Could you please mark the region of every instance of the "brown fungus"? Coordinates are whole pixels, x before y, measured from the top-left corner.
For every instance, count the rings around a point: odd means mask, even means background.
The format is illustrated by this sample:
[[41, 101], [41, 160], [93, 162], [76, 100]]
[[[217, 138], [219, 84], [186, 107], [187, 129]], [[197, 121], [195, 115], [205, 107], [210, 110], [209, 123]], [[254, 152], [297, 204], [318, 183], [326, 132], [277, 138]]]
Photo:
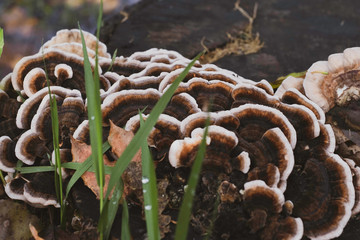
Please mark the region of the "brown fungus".
[[[232, 106], [233, 108], [247, 104], [259, 104], [270, 107], [275, 108], [281, 111], [289, 120], [296, 130], [298, 139], [310, 139], [318, 136], [319, 132], [319, 126], [315, 113], [306, 106], [301, 105], [297, 104], [287, 104], [281, 101], [275, 96], [270, 95], [264, 90], [258, 87], [248, 84], [241, 83], [236, 86], [233, 91], [232, 95], [234, 99]], [[299, 98], [301, 97], [301, 93], [299, 93]], [[312, 106], [309, 102], [308, 105]]]
[[[20, 91], [25, 90], [24, 94], [25, 94], [29, 97], [33, 95], [34, 93], [47, 86], [44, 67], [44, 62], [45, 60], [47, 73], [51, 85], [57, 85], [72, 89], [78, 89], [85, 97], [85, 90], [83, 58], [77, 55], [55, 49], [49, 49], [48, 51], [23, 58], [15, 65], [12, 76], [12, 84], [15, 90]], [[69, 79], [63, 79], [61, 74], [56, 77], [55, 73], [55, 69], [58, 64], [66, 64], [71, 67], [73, 76]], [[93, 69], [94, 67], [94, 61], [90, 61]]]
[[303, 224], [300, 218], [287, 217], [283, 218], [280, 215], [285, 201], [283, 193], [278, 188], [269, 188], [262, 180], [248, 181], [244, 186], [243, 199], [244, 197], [244, 208], [251, 215], [247, 222], [250, 232], [257, 235], [261, 239], [301, 239], [303, 232]]
[[358, 47], [345, 49], [343, 53], [332, 54], [328, 57], [328, 61], [320, 61], [313, 64], [308, 70], [303, 84], [306, 96], [317, 104], [326, 112], [328, 111], [336, 105], [342, 106], [347, 104], [350, 100], [359, 100], [360, 96], [360, 73], [359, 69], [360, 63], [360, 48]]
[[355, 196], [350, 169], [346, 163], [337, 155], [327, 152], [323, 150], [308, 158], [298, 171], [293, 171], [288, 180], [288, 186], [285, 192], [285, 197], [294, 203], [293, 215], [302, 219], [304, 224], [304, 234], [312, 239], [328, 239], [338, 237], [342, 232], [351, 215], [351, 209], [353, 208]]
[[297, 104], [305, 106], [313, 112], [318, 120], [322, 123], [326, 122], [325, 121], [325, 114], [321, 108], [315, 103], [310, 100], [304, 95], [296, 89], [292, 88], [283, 93], [281, 97], [281, 101], [285, 103], [292, 104]]
[[255, 104], [246, 104], [230, 110], [232, 114], [236, 116], [240, 120], [240, 125], [237, 132], [240, 136], [248, 141], [256, 141], [260, 139], [265, 132], [269, 129], [276, 127], [280, 128], [286, 137], [290, 144], [292, 148], [295, 148], [297, 140], [297, 137], [295, 129], [286, 116], [277, 109], [268, 107], [263, 105]]
[[233, 101], [231, 94], [234, 86], [231, 84], [224, 82], [215, 80], [209, 81], [199, 78], [194, 78], [186, 83], [180, 84], [175, 93], [176, 94], [181, 92], [185, 92], [191, 95], [195, 99], [198, 104], [200, 109], [204, 111], [208, 111], [209, 110], [213, 112], [230, 109]]
[[[47, 88], [44, 88], [25, 101], [21, 106], [18, 112], [17, 119], [17, 123], [18, 127], [27, 129], [19, 138], [16, 143], [15, 154], [17, 158], [27, 164], [33, 165], [37, 158], [45, 158], [48, 153], [49, 155], [51, 150], [49, 145], [52, 141], [51, 120], [50, 102]], [[75, 130], [84, 117], [85, 111], [84, 104], [79, 91], [66, 89], [61, 87], [51, 87], [51, 92], [56, 99], [58, 107], [59, 129], [60, 143], [63, 148], [70, 148], [70, 135], [74, 133]]]
[[146, 90], [125, 90], [108, 95], [104, 100], [101, 106], [102, 110], [103, 120], [108, 126], [109, 119], [118, 126], [125, 126], [128, 119], [135, 115], [137, 115], [139, 110], [145, 110], [144, 112], [145, 114], [149, 113], [159, 99], [161, 95], [157, 90], [153, 89], [148, 89]]
[[[78, 44], [81, 46], [82, 41], [81, 37], [80, 30], [76, 29], [70, 29], [72, 30], [64, 29], [63, 30], [59, 30], [54, 37], [53, 37], [48, 41], [44, 43], [39, 52], [46, 51], [47, 48], [56, 48], [60, 47], [64, 44]], [[86, 47], [94, 51], [96, 50], [96, 47], [98, 47], [98, 55], [101, 57], [109, 58], [111, 57], [109, 53], [107, 52], [107, 48], [105, 44], [101, 43], [103, 42], [98, 42], [97, 39], [94, 35], [88, 32], [84, 31], [82, 31], [84, 38]], [[82, 55], [82, 50], [81, 53]]]
[[17, 162], [17, 158], [15, 156], [15, 147], [14, 143], [9, 136], [1, 136], [0, 139], [0, 170], [11, 173], [15, 173], [15, 167]]
[[5, 190], [7, 194], [10, 198], [25, 201], [33, 206], [42, 208], [43, 207], [51, 206], [60, 207], [60, 205], [57, 200], [54, 185], [55, 184], [53, 174], [49, 172], [41, 172], [37, 173], [23, 175], [19, 175], [14, 178], [7, 176], [6, 181]]
[[[163, 191], [169, 194], [169, 201], [165, 200], [161, 208], [172, 211], [174, 186], [180, 199], [186, 179], [180, 172], [187, 172], [201, 140], [206, 119], [210, 117], [210, 127], [207, 150], [199, 188], [203, 188], [196, 197], [197, 207], [207, 207], [206, 203], [214, 201], [218, 191], [223, 199], [218, 210], [222, 218], [226, 212], [236, 219], [237, 226], [247, 236], [265, 239], [300, 239], [304, 232], [307, 237], [318, 239], [338, 236], [348, 221], [355, 197], [353, 184], [349, 169], [338, 155], [334, 154], [335, 146], [334, 135], [330, 126], [325, 124], [325, 115], [319, 107], [303, 95], [301, 87], [287, 88], [279, 97], [265, 80], [256, 83], [213, 65], [196, 62], [187, 75], [149, 135], [148, 144], [152, 149], [153, 158], [163, 160], [157, 162], [158, 181], [170, 181]], [[46, 155], [52, 152], [47, 90], [42, 88], [46, 83], [44, 60], [51, 84], [51, 89], [58, 103], [62, 149], [64, 156], [68, 155], [69, 147], [74, 147], [78, 142], [85, 144], [83, 150], [88, 150], [89, 130], [84, 101], [85, 95], [83, 68], [83, 60], [79, 30], [63, 30], [43, 46], [38, 54], [20, 60], [11, 75], [13, 85], [9, 87], [9, 80], [0, 83], [6, 91], [12, 87], [29, 98], [12, 114], [5, 109], [7, 104], [2, 104], [2, 100], [14, 102], [14, 96], [8, 97], [0, 91], [0, 127], [7, 126], [16, 121], [18, 129], [10, 134], [8, 130], [0, 129], [0, 166], [4, 171], [13, 172], [17, 158], [21, 158], [29, 164], [39, 165]], [[99, 65], [103, 122], [103, 140], [109, 139], [113, 148], [105, 153], [105, 157], [112, 165], [121, 152], [118, 147], [127, 145], [118, 139], [121, 126], [136, 133], [139, 125], [138, 110], [144, 110], [145, 119], [168, 87], [179, 75], [190, 61], [176, 52], [162, 49], [154, 49], [135, 53], [129, 57], [116, 57], [113, 66], [105, 45], [100, 43]], [[357, 82], [345, 89], [348, 83], [346, 79], [358, 79], [358, 70], [350, 70], [359, 65], [356, 48], [330, 57], [324, 68], [314, 68], [307, 74], [321, 80], [325, 75], [344, 80], [336, 94], [344, 93], [337, 102], [354, 98], [358, 86]], [[125, 185], [125, 196], [130, 203], [142, 204], [141, 163], [138, 158], [131, 162], [123, 177]], [[31, 189], [41, 189], [34, 184], [47, 176], [19, 175], [7, 184], [7, 192], [11, 198], [27, 201], [24, 193]], [[89, 33], [84, 33], [93, 70], [94, 45], [96, 38]], [[309, 88], [321, 96], [321, 92], [307, 85], [307, 75], [303, 83], [305, 94]], [[332, 212], [326, 205], [316, 203], [318, 199], [324, 199], [334, 208]], [[283, 195], [284, 190], [287, 199], [291, 200], [293, 207], [287, 207]], [[193, 223], [203, 225], [202, 220], [195, 214]], [[308, 214], [313, 208], [305, 203], [314, 205], [317, 211], [315, 215]], [[216, 236], [222, 235], [223, 229], [215, 228]], [[245, 194], [237, 191], [245, 185]], [[322, 95], [322, 103], [330, 105]], [[15, 148], [16, 156], [8, 154]], [[38, 199], [35, 193], [28, 198]], [[69, 139], [72, 134], [74, 138], [72, 144]], [[170, 164], [183, 167], [175, 169]], [[171, 176], [181, 176], [181, 181]], [[323, 89], [334, 86], [325, 84]], [[77, 89], [67, 91], [62, 88]], [[340, 70], [340, 76], [334, 73]], [[352, 173], [357, 173], [355, 166]]]
[[[206, 153], [203, 161], [205, 166], [209, 168], [216, 168], [223, 169], [227, 173], [231, 172], [233, 168], [246, 173], [250, 166], [250, 159], [242, 156], [238, 159], [234, 160], [231, 156], [232, 151], [238, 143], [238, 139], [234, 133], [222, 127], [214, 125], [210, 125], [209, 128], [209, 132], [207, 138], [207, 144]], [[202, 138], [204, 129], [200, 128], [196, 128], [191, 133], [191, 138], [186, 138], [182, 140], [177, 140], [172, 143], [169, 152], [169, 160], [171, 165], [175, 167], [190, 166], [195, 159], [195, 155]], [[240, 159], [248, 162], [239, 163]]]
[[280, 98], [284, 95], [285, 92], [291, 89], [295, 89], [302, 93], [304, 93], [303, 83], [304, 79], [300, 77], [298, 77], [288, 76], [283, 80], [281, 84], [277, 89], [274, 95]]
[[355, 191], [355, 201], [354, 205], [352, 209], [352, 216], [354, 216], [360, 213], [360, 167], [356, 165], [354, 161], [350, 159], [346, 158], [345, 157], [345, 161], [349, 166], [350, 167], [353, 178], [353, 183]]
[[[172, 143], [177, 139], [182, 138], [182, 134], [180, 131], [180, 121], [175, 118], [165, 114], [160, 114], [160, 115], [154, 127], [148, 136], [148, 145], [156, 149], [157, 153], [157, 159], [162, 158], [166, 154], [167, 154]], [[136, 115], [131, 118], [127, 122], [124, 129], [128, 131], [132, 131], [133, 133], [137, 132], [140, 126], [140, 115]], [[146, 120], [148, 116], [143, 114], [143, 119]]]

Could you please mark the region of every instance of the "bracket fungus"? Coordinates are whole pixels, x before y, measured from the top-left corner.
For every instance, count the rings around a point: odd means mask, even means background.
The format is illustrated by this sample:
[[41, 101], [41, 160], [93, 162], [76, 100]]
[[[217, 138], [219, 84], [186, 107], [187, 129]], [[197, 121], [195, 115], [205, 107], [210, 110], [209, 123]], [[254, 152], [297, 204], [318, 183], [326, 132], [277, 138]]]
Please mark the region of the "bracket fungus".
[[283, 209], [283, 205], [285, 204], [285, 200], [284, 196], [280, 190], [276, 188], [271, 188], [262, 181], [258, 180], [247, 182], [244, 187], [244, 207], [250, 214], [250, 218], [247, 222], [251, 230], [250, 231], [254, 233], [259, 232], [258, 236], [262, 239], [301, 239], [303, 234], [304, 228], [301, 218], [288, 217], [283, 217], [279, 214]]
[[[360, 48], [350, 48], [339, 54], [331, 56], [327, 62], [315, 63], [309, 70], [304, 80], [300, 79], [294, 85], [287, 79], [275, 94], [267, 81], [254, 82], [211, 64], [201, 64], [197, 61], [178, 88], [158, 120], [147, 139], [156, 163], [158, 182], [166, 181], [166, 195], [177, 199], [165, 199], [162, 208], [174, 210], [183, 196], [187, 175], [203, 135], [206, 119], [210, 119], [207, 147], [195, 204], [204, 214], [215, 205], [216, 195], [220, 194], [219, 216], [216, 223], [223, 219], [235, 219], [236, 229], [220, 228], [215, 225], [214, 234], [221, 236], [224, 230], [234, 238], [241, 236], [262, 239], [300, 239], [303, 235], [312, 239], [322, 239], [335, 238], [341, 234], [351, 215], [359, 213], [359, 169], [349, 160], [345, 161], [335, 153], [335, 137], [330, 125], [325, 124], [325, 112], [334, 105], [355, 98], [360, 85], [359, 77]], [[9, 197], [25, 201], [37, 206], [58, 205], [56, 198], [51, 191], [43, 190], [40, 184], [52, 174], [18, 174], [12, 178], [17, 161], [21, 161], [27, 165], [49, 165], [48, 157], [53, 152], [48, 90], [46, 86], [46, 74], [50, 80], [51, 94], [55, 97], [58, 107], [61, 150], [65, 159], [80, 162], [89, 154], [89, 127], [87, 118], [83, 60], [79, 30], [62, 30], [53, 38], [44, 44], [38, 53], [21, 59], [16, 65], [12, 73], [0, 81], [7, 88], [0, 91], [0, 169], [8, 174], [8, 182], [5, 189]], [[89, 33], [85, 34], [92, 69], [99, 68], [103, 137], [104, 141], [108, 139], [112, 148], [103, 154], [107, 164], [112, 166], [127, 144], [119, 140], [117, 130], [132, 134], [139, 130], [139, 110], [143, 110], [142, 115], [145, 120], [159, 99], [191, 61], [175, 51], [155, 48], [135, 53], [128, 57], [115, 57], [113, 64], [104, 44], [99, 43], [99, 66], [95, 66], [94, 53], [96, 37]], [[123, 175], [127, 200], [137, 206], [142, 204], [141, 163], [138, 154]], [[21, 103], [5, 89], [11, 89], [21, 93], [26, 99]], [[204, 218], [194, 216], [194, 223], [205, 224]], [[95, 177], [88, 174], [84, 182], [91, 182]], [[98, 195], [97, 186], [91, 185], [93, 192]], [[206, 230], [198, 226], [201, 234]], [[17, 128], [6, 128], [12, 124]]]
[[343, 53], [336, 53], [329, 56], [327, 61], [319, 61], [314, 63], [307, 71], [304, 80], [291, 77], [285, 79], [278, 89], [275, 95], [280, 96], [289, 88], [295, 88], [301, 91], [303, 89], [306, 96], [322, 108], [326, 112], [327, 112], [336, 105], [342, 106], [347, 104], [351, 101], [358, 101], [360, 98], [360, 80], [359, 76], [360, 56], [360, 47], [352, 47], [344, 50]]

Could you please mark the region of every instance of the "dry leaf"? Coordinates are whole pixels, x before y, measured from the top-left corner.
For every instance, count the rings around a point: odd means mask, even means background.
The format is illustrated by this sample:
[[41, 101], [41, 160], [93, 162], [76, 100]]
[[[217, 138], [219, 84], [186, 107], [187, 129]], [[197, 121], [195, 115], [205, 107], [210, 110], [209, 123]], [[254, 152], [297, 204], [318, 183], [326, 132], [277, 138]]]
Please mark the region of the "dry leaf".
[[[142, 184], [141, 180], [142, 176], [141, 159], [141, 151], [139, 150], [135, 155], [124, 172], [122, 177], [124, 184], [124, 194], [127, 196], [134, 194], [139, 198], [142, 194]], [[117, 126], [110, 121], [110, 130], [108, 138], [109, 143], [112, 148], [112, 152], [119, 158], [129, 144], [134, 136], [133, 132], [125, 130]]]
[[[125, 187], [124, 192], [126, 196], [131, 192], [140, 190], [141, 193], [142, 187], [141, 178], [142, 174], [141, 169], [141, 154], [140, 149], [134, 157], [128, 167], [124, 172], [123, 179]], [[131, 131], [127, 131], [117, 126], [110, 121], [110, 130], [108, 138], [109, 143], [111, 146], [111, 150], [117, 158], [120, 157], [123, 152], [131, 141], [134, 135]], [[91, 146], [79, 140], [75, 139], [71, 136], [71, 142], [72, 146], [71, 151], [73, 160], [71, 161], [80, 163], [84, 162], [87, 158], [91, 156]], [[81, 177], [83, 180], [85, 185], [90, 188], [99, 200], [100, 195], [99, 192], [100, 190], [96, 180], [96, 176], [94, 172], [90, 172], [86, 171]], [[104, 164], [108, 166], [114, 166], [116, 162], [114, 161], [110, 161], [106, 155], [103, 155]], [[106, 193], [109, 180], [110, 180], [110, 176], [108, 173], [105, 177], [104, 189], [104, 193]]]
[[[133, 132], [124, 130], [124, 129], [117, 126], [110, 120], [110, 130], [108, 138], [109, 144], [110, 144], [112, 148], [112, 152], [119, 158], [131, 141], [134, 136]], [[140, 149], [133, 158], [132, 161], [139, 162], [141, 162], [141, 154]]]
[[[71, 147], [72, 158], [72, 162], [76, 162], [81, 163], [85, 161], [91, 154], [91, 146], [83, 142], [78, 140], [71, 137], [71, 141], [72, 149]], [[97, 183], [96, 176], [94, 172], [90, 172], [86, 171], [81, 177], [83, 180], [85, 185], [91, 189], [99, 200], [100, 195], [99, 192], [100, 191], [99, 187]], [[116, 162], [113, 162], [109, 161], [106, 155], [103, 155], [104, 164], [108, 166], [114, 166]], [[105, 193], [106, 193], [109, 180], [110, 180], [110, 175], [105, 175], [104, 192]]]

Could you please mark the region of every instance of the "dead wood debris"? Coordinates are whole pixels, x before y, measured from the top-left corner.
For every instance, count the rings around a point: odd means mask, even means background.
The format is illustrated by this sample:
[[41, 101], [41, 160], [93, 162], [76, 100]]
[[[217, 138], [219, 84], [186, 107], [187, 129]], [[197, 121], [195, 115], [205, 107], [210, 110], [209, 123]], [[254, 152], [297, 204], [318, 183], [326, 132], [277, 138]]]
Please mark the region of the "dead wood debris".
[[240, 31], [234, 36], [227, 32], [227, 36], [229, 40], [224, 46], [213, 49], [207, 48], [204, 43], [205, 37], [202, 39], [201, 44], [205, 50], [205, 54], [201, 57], [200, 61], [202, 64], [207, 63], [212, 63], [228, 55], [234, 54], [237, 55], [246, 55], [257, 52], [265, 45], [260, 39], [259, 33], [253, 34], [253, 24], [256, 17], [258, 7], [258, 3], [255, 3], [252, 16], [249, 15], [240, 5], [240, 0], [236, 0], [234, 7], [234, 11], [235, 10], [239, 11], [242, 15], [248, 19], [249, 23], [245, 30]]

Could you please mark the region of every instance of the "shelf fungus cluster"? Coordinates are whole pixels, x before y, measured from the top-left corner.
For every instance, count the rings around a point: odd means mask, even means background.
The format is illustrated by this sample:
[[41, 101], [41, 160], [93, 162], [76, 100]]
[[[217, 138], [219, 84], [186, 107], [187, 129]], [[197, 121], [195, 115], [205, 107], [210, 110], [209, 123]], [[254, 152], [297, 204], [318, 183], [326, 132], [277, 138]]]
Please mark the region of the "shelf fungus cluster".
[[320, 61], [316, 62], [308, 69], [304, 78], [287, 77], [279, 88], [279, 89], [275, 95], [281, 96], [288, 88], [295, 88], [301, 91], [311, 100], [321, 107], [326, 112], [328, 111], [336, 105], [341, 106], [347, 105], [350, 101], [356, 101], [360, 100], [360, 47], [352, 47], [344, 50], [343, 53], [338, 53], [330, 55], [327, 61]]
[[[232, 217], [232, 228], [214, 229], [214, 234], [248, 238], [267, 239], [301, 239], [303, 235], [313, 239], [331, 239], [340, 235], [351, 216], [359, 213], [359, 177], [359, 170], [351, 159], [343, 159], [335, 153], [335, 138], [331, 127], [325, 123], [325, 112], [341, 99], [355, 98], [353, 93], [359, 91], [360, 81], [352, 81], [359, 75], [360, 50], [354, 48], [329, 58], [328, 62], [315, 63], [307, 73], [305, 80], [287, 85], [275, 95], [268, 81], [254, 82], [211, 64], [200, 65], [197, 61], [176, 91], [148, 137], [148, 144], [156, 161], [158, 178], [169, 181], [166, 193], [171, 197], [175, 185], [184, 187], [186, 180], [179, 185], [181, 172], [191, 167], [203, 135], [205, 124], [209, 118], [210, 124], [206, 142], [207, 146], [200, 184], [200, 191], [211, 191], [216, 186], [211, 202], [215, 203], [217, 193], [219, 197], [218, 220], [226, 218], [226, 212]], [[20, 60], [16, 65], [12, 73], [2, 80], [7, 87], [0, 94], [0, 169], [8, 173], [6, 191], [9, 197], [26, 201], [35, 206], [58, 205], [53, 188], [44, 185], [52, 182], [40, 180], [48, 177], [46, 173], [20, 174], [15, 171], [16, 165], [48, 165], [52, 154], [52, 136], [47, 77], [51, 85], [50, 92], [56, 99], [59, 115], [60, 144], [62, 161], [70, 161], [82, 154], [74, 150], [74, 145], [89, 144], [89, 130], [87, 118], [82, 49], [78, 30], [62, 30], [53, 38], [44, 44], [38, 53]], [[116, 57], [113, 62], [104, 44], [99, 43], [99, 67], [93, 61], [96, 37], [85, 32], [86, 43], [93, 69], [98, 67], [100, 74], [100, 90], [104, 140], [109, 139], [111, 149], [103, 155], [111, 166], [124, 145], [114, 138], [114, 126], [126, 129], [124, 135], [136, 133], [140, 125], [139, 109], [145, 120], [162, 95], [191, 61], [174, 51], [155, 49], [135, 53], [128, 57]], [[136, 158], [125, 172], [124, 180], [126, 195], [142, 199], [140, 162]], [[199, 197], [196, 201], [209, 201], [206, 197]], [[167, 202], [169, 209], [174, 201], [170, 198]], [[93, 186], [89, 186], [94, 192], [99, 191]]]

